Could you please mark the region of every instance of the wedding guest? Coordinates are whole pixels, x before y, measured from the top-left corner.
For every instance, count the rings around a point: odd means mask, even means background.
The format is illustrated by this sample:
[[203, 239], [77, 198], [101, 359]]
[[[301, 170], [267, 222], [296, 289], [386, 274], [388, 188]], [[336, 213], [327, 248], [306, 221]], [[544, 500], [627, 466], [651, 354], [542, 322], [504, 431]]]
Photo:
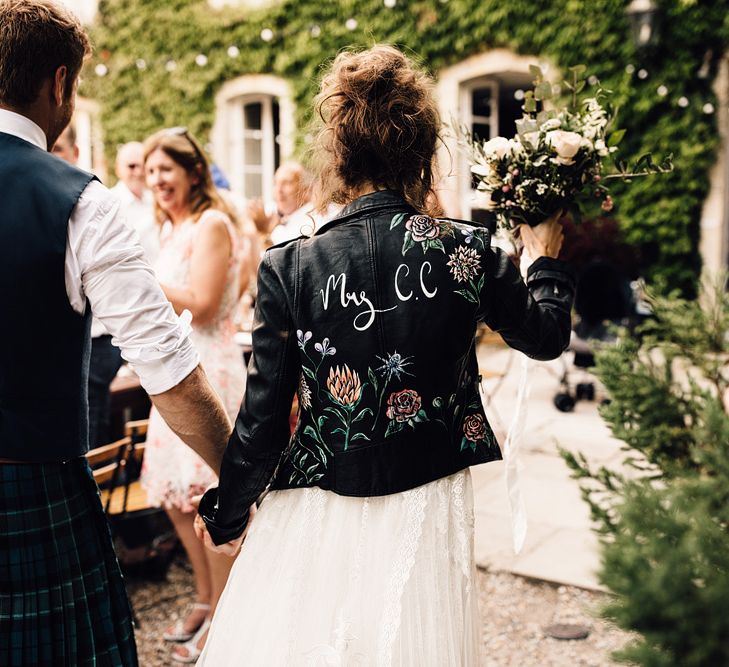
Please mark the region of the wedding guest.
[[153, 211], [153, 198], [151, 192], [146, 188], [143, 158], [143, 145], [139, 142], [130, 142], [121, 146], [116, 154], [115, 169], [119, 181], [111, 189], [119, 198], [128, 223], [137, 231], [143, 248], [150, 264], [155, 264], [159, 250], [159, 228], [155, 221]]
[[267, 209], [261, 200], [254, 200], [249, 203], [248, 214], [262, 235], [267, 246], [296, 238], [303, 234], [310, 235], [321, 225], [329, 212], [321, 214], [315, 210], [312, 201], [312, 176], [299, 162], [291, 161], [283, 164], [276, 170], [274, 177], [274, 199], [275, 205]]
[[0, 1], [0, 292], [4, 316], [0, 336], [0, 660], [2, 667], [53, 665], [138, 665], [129, 605], [96, 485], [84, 455], [88, 448], [86, 392], [90, 318], [93, 311], [113, 335], [164, 419], [217, 472], [231, 423], [205, 376], [186, 329], [163, 294], [133, 234], [122, 221], [117, 199], [93, 177], [48, 153], [73, 115], [80, 68], [91, 50], [89, 40], [77, 19], [59, 4], [45, 0]]
[[[341, 213], [309, 238], [298, 239], [268, 250], [261, 264], [247, 391], [224, 457], [218, 488], [207, 491], [200, 502], [196, 531], [216, 552], [235, 553], [251, 527], [221, 600], [199, 665], [221, 667], [236, 665], [357, 664], [475, 667], [479, 662], [480, 633], [473, 549], [473, 502], [469, 466], [502, 458], [480, 398], [474, 334], [482, 320], [510, 345], [537, 359], [557, 358], [569, 342], [574, 280], [566, 264], [556, 260], [563, 234], [555, 217], [521, 233], [533, 262], [524, 281], [505, 253], [491, 247], [487, 229], [438, 217], [432, 196], [434, 163], [440, 125], [430, 78], [394, 47], [377, 46], [365, 51], [340, 53], [324, 79], [315, 105], [324, 125], [314, 147], [319, 157], [319, 211], [332, 202], [345, 205]], [[289, 439], [288, 414], [296, 391], [301, 408], [295, 434]], [[270, 490], [250, 526], [255, 504], [270, 482]]]
[[[159, 131], [145, 141], [143, 158], [147, 184], [154, 196], [156, 221], [161, 227], [161, 246], [155, 270], [164, 292], [177, 313], [192, 312], [192, 338], [213, 386], [221, 397], [230, 415], [234, 417], [242, 398], [245, 381], [245, 369], [240, 351], [235, 341], [234, 314], [239, 297], [242, 253], [235, 215], [213, 185], [208, 160], [196, 139], [184, 127]], [[188, 448], [153, 409], [150, 418], [141, 480], [150, 503], [164, 506], [187, 552], [193, 571], [196, 589], [196, 601], [186, 618], [165, 631], [164, 640], [185, 643], [173, 649], [172, 658], [180, 662], [195, 662], [205, 642], [210, 619], [226, 581], [232, 562], [228, 556], [210, 552], [196, 539], [193, 528], [194, 509], [190, 499], [217, 481], [216, 473], [207, 463]]]

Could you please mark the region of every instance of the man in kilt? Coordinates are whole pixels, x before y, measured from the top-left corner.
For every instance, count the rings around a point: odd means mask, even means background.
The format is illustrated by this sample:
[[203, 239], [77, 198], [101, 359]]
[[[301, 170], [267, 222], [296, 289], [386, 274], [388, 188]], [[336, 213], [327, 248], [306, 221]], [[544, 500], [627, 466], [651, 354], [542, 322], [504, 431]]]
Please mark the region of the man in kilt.
[[231, 427], [223, 406], [208, 383], [189, 338], [189, 322], [176, 316], [156, 281], [135, 234], [119, 215], [119, 201], [94, 178], [48, 152], [73, 115], [79, 70], [90, 51], [89, 40], [75, 17], [51, 0], [0, 0], [0, 358], [0, 664], [4, 667], [138, 665], [129, 606], [98, 492], [84, 455], [88, 448], [88, 411], [87, 398], [91, 312], [103, 322], [170, 427], [217, 472]]

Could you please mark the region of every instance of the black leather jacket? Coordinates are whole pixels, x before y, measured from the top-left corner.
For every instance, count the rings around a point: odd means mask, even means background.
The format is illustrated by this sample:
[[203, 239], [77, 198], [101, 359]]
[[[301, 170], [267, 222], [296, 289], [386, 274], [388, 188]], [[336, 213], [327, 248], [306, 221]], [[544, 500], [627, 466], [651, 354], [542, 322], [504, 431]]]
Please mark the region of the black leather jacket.
[[[555, 358], [568, 346], [574, 282], [570, 269], [560, 261], [540, 257], [529, 269], [526, 285], [506, 253], [491, 247], [488, 230], [464, 223], [418, 215], [397, 192], [381, 191], [358, 198], [310, 238], [303, 237], [269, 249], [259, 269], [253, 348], [244, 400], [223, 460], [219, 486], [205, 494], [199, 510], [216, 544], [238, 537], [247, 523], [249, 507], [270, 482], [273, 489], [316, 486], [344, 495], [367, 496], [395, 493], [444, 477], [472, 465], [502, 458], [481, 404], [474, 335], [479, 320], [498, 332], [509, 345], [538, 360]], [[289, 437], [289, 417], [293, 396], [298, 391], [300, 411], [295, 433]]]

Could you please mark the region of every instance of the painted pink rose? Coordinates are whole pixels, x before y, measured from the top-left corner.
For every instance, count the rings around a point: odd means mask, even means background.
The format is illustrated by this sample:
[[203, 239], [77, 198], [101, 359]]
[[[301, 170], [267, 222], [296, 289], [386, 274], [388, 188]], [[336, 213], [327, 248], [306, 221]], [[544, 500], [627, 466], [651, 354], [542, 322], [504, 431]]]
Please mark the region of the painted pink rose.
[[398, 392], [394, 392], [388, 397], [386, 416], [390, 419], [399, 422], [404, 422], [415, 417], [421, 406], [421, 398], [416, 391], [407, 389]]
[[474, 442], [476, 442], [484, 439], [486, 432], [486, 427], [484, 417], [479, 414], [474, 414], [466, 417], [463, 423], [463, 431], [467, 440]]
[[436, 239], [440, 236], [440, 228], [436, 220], [428, 216], [420, 215], [413, 215], [408, 218], [405, 224], [406, 229], [411, 232], [412, 239], [416, 242], [421, 242]]

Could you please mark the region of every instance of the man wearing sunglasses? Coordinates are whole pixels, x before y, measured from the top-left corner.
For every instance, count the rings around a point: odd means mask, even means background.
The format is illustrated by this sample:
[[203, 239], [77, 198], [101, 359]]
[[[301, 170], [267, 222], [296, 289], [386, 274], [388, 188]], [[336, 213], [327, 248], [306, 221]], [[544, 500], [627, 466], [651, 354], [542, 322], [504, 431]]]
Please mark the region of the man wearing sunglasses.
[[141, 143], [136, 141], [124, 144], [118, 149], [115, 165], [115, 169], [118, 182], [110, 190], [120, 198], [123, 213], [127, 221], [138, 233], [147, 258], [150, 264], [154, 265], [159, 251], [159, 230], [154, 221], [153, 210], [153, 199], [150, 191], [146, 188], [144, 168], [143, 147]]
[[80, 68], [92, 49], [79, 21], [59, 4], [48, 0], [1, 0], [0, 5], [0, 301], [4, 313], [0, 331], [0, 665], [6, 667], [103, 664], [134, 667], [138, 665], [129, 606], [95, 482], [84, 455], [88, 449], [88, 414], [87, 395], [91, 313], [100, 319], [122, 351], [168, 425], [218, 473], [231, 426], [223, 406], [209, 384], [190, 341], [188, 323], [176, 316], [149, 266], [133, 231], [123, 222], [118, 199], [90, 175], [48, 153], [73, 115]]

